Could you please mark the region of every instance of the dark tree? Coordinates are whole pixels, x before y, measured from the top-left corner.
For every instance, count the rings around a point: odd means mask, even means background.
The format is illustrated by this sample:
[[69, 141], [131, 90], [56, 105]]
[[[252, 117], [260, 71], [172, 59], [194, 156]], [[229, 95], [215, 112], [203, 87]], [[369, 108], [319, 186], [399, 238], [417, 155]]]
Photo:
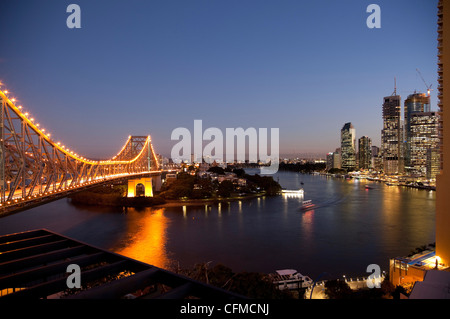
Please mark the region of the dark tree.
[[232, 182], [227, 180], [223, 181], [219, 184], [217, 194], [218, 195], [222, 197], [230, 197], [232, 192], [234, 191], [234, 186]]
[[245, 174], [245, 170], [241, 168], [234, 168], [232, 172], [236, 174], [237, 177], [243, 177]]
[[220, 175], [224, 175], [225, 174], [225, 170], [221, 167], [217, 166], [213, 166], [208, 169], [208, 172], [216, 173]]
[[352, 291], [348, 284], [344, 281], [340, 280], [330, 280], [325, 283], [325, 292], [327, 296], [331, 299], [346, 299], [351, 297]]

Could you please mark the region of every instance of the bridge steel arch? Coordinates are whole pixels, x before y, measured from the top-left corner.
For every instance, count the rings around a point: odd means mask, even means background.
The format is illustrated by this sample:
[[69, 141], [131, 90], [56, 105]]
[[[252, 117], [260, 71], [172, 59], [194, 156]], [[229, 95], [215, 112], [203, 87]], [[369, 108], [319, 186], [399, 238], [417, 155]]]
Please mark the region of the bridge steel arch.
[[7, 98], [7, 91], [0, 90], [0, 205], [0, 212], [8, 206], [42, 197], [64, 192], [85, 186], [125, 177], [153, 173], [160, 171], [159, 163], [152, 145], [150, 136], [130, 136], [123, 147], [115, 157], [105, 160], [90, 160], [75, 153], [59, 143], [53, 141], [48, 133], [37, 124], [33, 118], [29, 118], [27, 113], [23, 113], [20, 106], [16, 106], [13, 99]]

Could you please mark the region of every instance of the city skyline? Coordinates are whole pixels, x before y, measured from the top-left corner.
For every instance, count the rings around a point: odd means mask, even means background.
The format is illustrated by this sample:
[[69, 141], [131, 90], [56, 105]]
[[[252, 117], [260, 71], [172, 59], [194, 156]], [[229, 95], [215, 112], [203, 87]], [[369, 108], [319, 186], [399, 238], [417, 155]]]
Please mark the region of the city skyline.
[[287, 1], [282, 4], [271, 2], [218, 2], [192, 1], [188, 4], [177, 1], [163, 4], [113, 1], [92, 3], [80, 1], [82, 29], [68, 29], [65, 24], [67, 4], [30, 1], [26, 11], [12, 1], [0, 4], [3, 15], [0, 25], [9, 49], [0, 54], [0, 80], [11, 93], [53, 136], [84, 156], [94, 158], [107, 158], [114, 155], [129, 135], [151, 135], [157, 152], [167, 156], [176, 141], [170, 141], [170, 134], [177, 126], [192, 129], [195, 119], [202, 119], [205, 127], [280, 128], [280, 155], [308, 153], [326, 154], [339, 146], [339, 131], [344, 123], [351, 122], [356, 130], [356, 137], [369, 136], [374, 146], [381, 146], [382, 112], [383, 97], [389, 96], [394, 89], [394, 77], [397, 82], [397, 91], [403, 102], [413, 91], [426, 92], [425, 84], [416, 69], [420, 70], [428, 85], [432, 84], [431, 111], [437, 111], [437, 96], [436, 21], [437, 1], [377, 1], [381, 8], [382, 29], [369, 29], [366, 25], [368, 2], [353, 1], [343, 4], [330, 1], [318, 3]]

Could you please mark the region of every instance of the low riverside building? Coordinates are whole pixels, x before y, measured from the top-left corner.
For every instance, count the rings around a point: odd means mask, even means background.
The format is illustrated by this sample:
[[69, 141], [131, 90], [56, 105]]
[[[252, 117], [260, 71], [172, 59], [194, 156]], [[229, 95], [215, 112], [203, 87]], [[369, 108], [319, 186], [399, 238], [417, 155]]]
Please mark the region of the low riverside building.
[[416, 282], [420, 282], [424, 280], [427, 271], [432, 270], [450, 271], [450, 268], [442, 264], [434, 249], [428, 249], [419, 253], [406, 257], [397, 257], [390, 260], [389, 275], [391, 283], [395, 286], [403, 286], [407, 291], [411, 289]]

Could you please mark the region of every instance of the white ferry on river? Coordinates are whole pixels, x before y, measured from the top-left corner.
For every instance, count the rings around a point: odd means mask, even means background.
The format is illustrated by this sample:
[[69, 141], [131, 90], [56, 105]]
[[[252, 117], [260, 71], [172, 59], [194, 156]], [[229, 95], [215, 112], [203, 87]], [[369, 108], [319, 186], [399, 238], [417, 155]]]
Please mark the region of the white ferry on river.
[[304, 190], [301, 188], [302, 189], [294, 190], [290, 190], [282, 189], [282, 194], [290, 195], [294, 195], [301, 196], [304, 194]]

